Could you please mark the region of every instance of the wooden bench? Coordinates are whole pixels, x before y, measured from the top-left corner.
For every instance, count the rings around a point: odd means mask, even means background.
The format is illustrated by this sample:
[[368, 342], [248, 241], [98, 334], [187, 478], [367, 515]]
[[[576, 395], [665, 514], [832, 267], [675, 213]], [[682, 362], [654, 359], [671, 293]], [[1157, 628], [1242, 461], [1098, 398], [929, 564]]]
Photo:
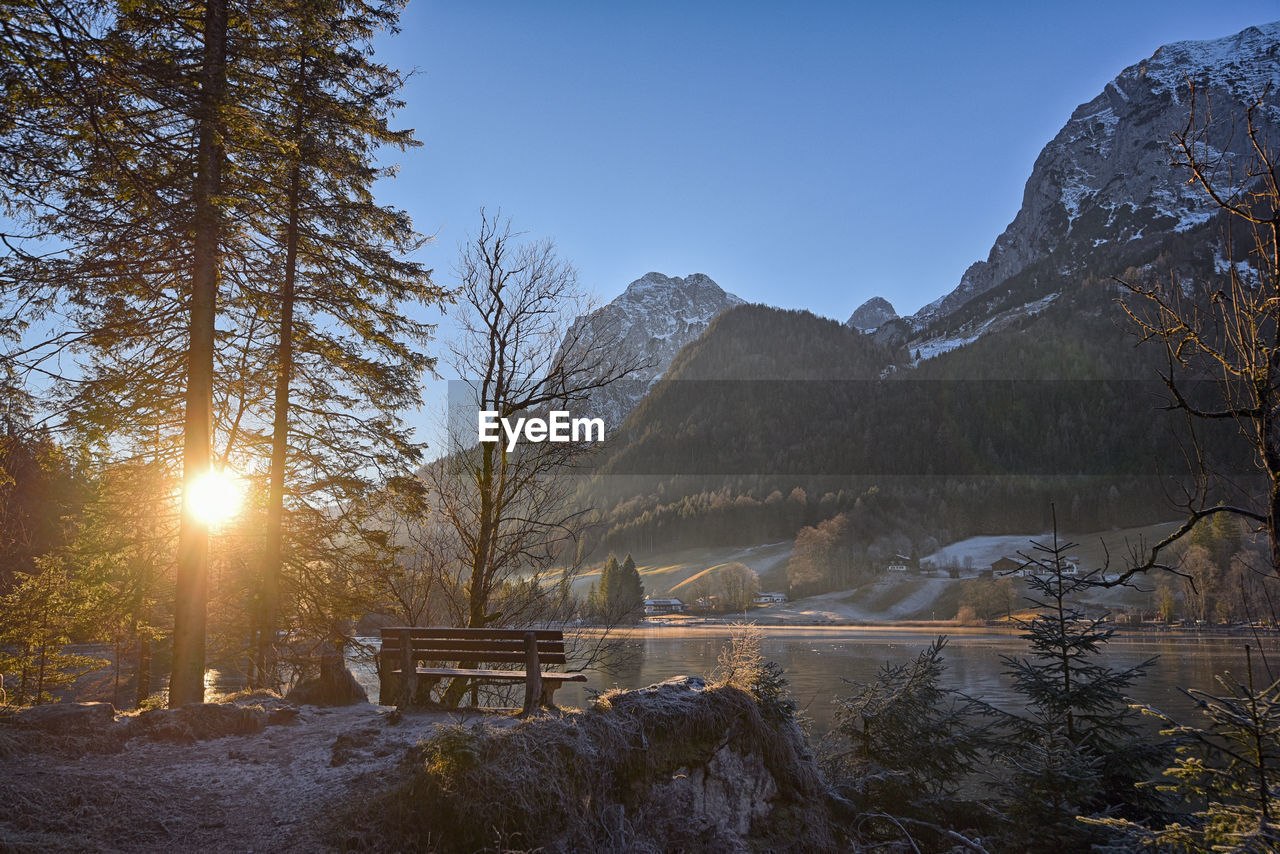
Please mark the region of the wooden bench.
[[[553, 707], [553, 694], [564, 682], [586, 682], [586, 675], [542, 671], [542, 665], [563, 665], [567, 663], [562, 632], [546, 630], [442, 628], [434, 627], [393, 627], [381, 629], [382, 640], [378, 663], [380, 682], [379, 703], [407, 707], [429, 704], [432, 689], [442, 678], [464, 678], [482, 682], [525, 682], [524, 711], [526, 715], [539, 706]], [[480, 663], [523, 663], [524, 670], [499, 670], [478, 668]], [[455, 662], [455, 667], [431, 667], [429, 663]]]

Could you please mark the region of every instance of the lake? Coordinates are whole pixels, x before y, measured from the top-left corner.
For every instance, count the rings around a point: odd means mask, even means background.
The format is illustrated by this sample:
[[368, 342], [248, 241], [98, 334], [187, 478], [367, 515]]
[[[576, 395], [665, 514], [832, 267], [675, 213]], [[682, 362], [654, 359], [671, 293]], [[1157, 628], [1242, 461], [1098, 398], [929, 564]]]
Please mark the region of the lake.
[[[907, 663], [932, 642], [937, 633], [916, 629], [864, 627], [770, 627], [765, 627], [764, 656], [782, 665], [793, 695], [818, 732], [829, 730], [835, 706], [832, 698], [853, 691], [845, 680], [865, 682], [875, 678], [881, 665]], [[1254, 675], [1259, 689], [1269, 683], [1267, 665], [1280, 677], [1280, 638], [1263, 636], [1261, 645], [1251, 638], [1171, 633], [1116, 635], [1106, 647], [1108, 664], [1124, 669], [1156, 656], [1156, 663], [1131, 688], [1131, 697], [1186, 722], [1196, 722], [1194, 703], [1177, 689], [1181, 687], [1217, 690], [1214, 676], [1226, 670], [1246, 682], [1246, 642], [1254, 646]], [[684, 674], [707, 675], [712, 671], [731, 628], [711, 625], [703, 627], [651, 627], [629, 631], [623, 641], [624, 653], [609, 660], [583, 684], [567, 684], [557, 692], [556, 701], [563, 706], [586, 706], [592, 694], [612, 687], [635, 688]], [[1011, 711], [1019, 707], [1019, 698], [1012, 692], [1002, 656], [1026, 656], [1027, 644], [1015, 635], [964, 629], [951, 631], [943, 657], [947, 667], [942, 684]], [[378, 682], [370, 664], [355, 663], [352, 669], [375, 701]]]

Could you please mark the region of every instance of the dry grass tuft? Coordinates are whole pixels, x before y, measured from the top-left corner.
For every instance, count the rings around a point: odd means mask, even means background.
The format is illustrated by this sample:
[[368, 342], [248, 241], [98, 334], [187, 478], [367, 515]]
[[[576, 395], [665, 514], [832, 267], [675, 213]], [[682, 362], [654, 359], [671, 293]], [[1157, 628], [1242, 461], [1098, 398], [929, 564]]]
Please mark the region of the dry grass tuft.
[[146, 711], [133, 719], [131, 737], [142, 737], [187, 744], [231, 735], [244, 735], [259, 732], [267, 725], [267, 715], [260, 707], [212, 704], [198, 705], [194, 704], [175, 709]]

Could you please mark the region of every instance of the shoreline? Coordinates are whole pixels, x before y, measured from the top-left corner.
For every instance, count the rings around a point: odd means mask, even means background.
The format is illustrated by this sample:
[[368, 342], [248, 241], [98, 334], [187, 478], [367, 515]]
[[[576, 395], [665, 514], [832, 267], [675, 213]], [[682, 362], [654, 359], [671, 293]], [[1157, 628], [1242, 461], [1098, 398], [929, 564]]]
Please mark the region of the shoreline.
[[[635, 626], [616, 627], [607, 631], [620, 635], [653, 635], [687, 633], [727, 634], [740, 626], [754, 626], [769, 634], [784, 634], [792, 632], [893, 632], [919, 634], [978, 635], [1017, 637], [1025, 631], [1022, 627], [1005, 623], [981, 625], [960, 625], [950, 621], [840, 621], [826, 620], [809, 623], [790, 620], [761, 620], [748, 616], [739, 619], [702, 618], [654, 623], [647, 621]], [[1121, 638], [1151, 637], [1193, 639], [1234, 639], [1238, 638], [1280, 641], [1280, 628], [1243, 626], [1195, 627], [1152, 625], [1148, 627], [1115, 626], [1114, 637]], [[581, 627], [578, 632], [597, 635], [606, 630], [599, 627]]]

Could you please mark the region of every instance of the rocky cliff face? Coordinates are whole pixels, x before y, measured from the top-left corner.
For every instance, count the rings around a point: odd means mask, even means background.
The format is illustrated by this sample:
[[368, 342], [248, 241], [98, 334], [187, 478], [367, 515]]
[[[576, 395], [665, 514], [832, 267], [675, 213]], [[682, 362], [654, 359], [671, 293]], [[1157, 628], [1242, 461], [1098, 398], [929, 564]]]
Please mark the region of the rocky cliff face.
[[651, 272], [630, 284], [620, 296], [598, 310], [575, 321], [574, 331], [582, 324], [596, 324], [608, 328], [611, 337], [616, 335], [620, 347], [640, 356], [646, 366], [628, 377], [598, 392], [591, 400], [589, 416], [604, 418], [608, 431], [618, 427], [648, 390], [666, 371], [674, 357], [684, 345], [698, 337], [717, 315], [745, 301], [721, 289], [710, 277], [698, 272], [682, 278]]
[[878, 296], [870, 299], [857, 308], [845, 324], [865, 333], [873, 332], [887, 322], [899, 316], [891, 304], [883, 298]]
[[1040, 153], [1026, 186], [1021, 209], [993, 246], [987, 259], [969, 267], [957, 288], [920, 311], [911, 320], [918, 329], [947, 316], [977, 296], [997, 287], [1038, 261], [1052, 256], [1057, 273], [1083, 272], [1096, 249], [1130, 243], [1133, 250], [1205, 223], [1215, 214], [1212, 204], [1199, 187], [1187, 183], [1188, 171], [1171, 165], [1170, 135], [1186, 126], [1191, 106], [1189, 79], [1197, 89], [1198, 120], [1205, 119], [1204, 106], [1212, 103], [1211, 156], [1220, 157], [1221, 174], [1240, 174], [1251, 152], [1242, 119], [1246, 107], [1262, 97], [1258, 118], [1274, 130], [1280, 123], [1280, 22], [1249, 28], [1233, 36], [1214, 40], [1181, 42], [1163, 46], [1150, 57], [1122, 71], [1097, 97], [1077, 108], [1061, 131]]

